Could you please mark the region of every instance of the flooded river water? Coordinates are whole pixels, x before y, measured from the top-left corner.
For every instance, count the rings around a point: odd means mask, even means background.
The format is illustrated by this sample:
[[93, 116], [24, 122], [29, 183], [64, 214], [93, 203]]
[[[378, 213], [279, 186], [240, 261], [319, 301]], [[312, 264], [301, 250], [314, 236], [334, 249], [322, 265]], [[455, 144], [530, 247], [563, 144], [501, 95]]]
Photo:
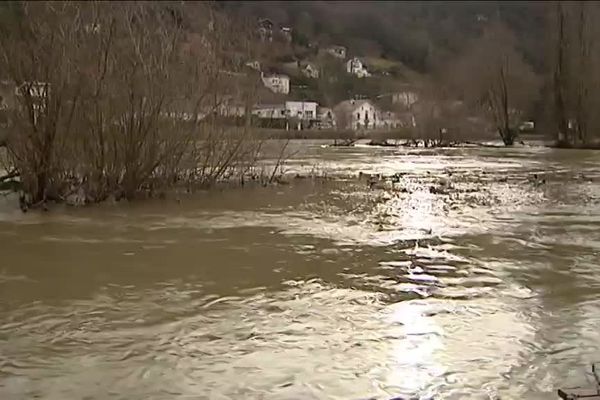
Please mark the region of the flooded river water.
[[[389, 399], [393, 397], [451, 399], [552, 399], [557, 388], [585, 383], [589, 363], [600, 360], [600, 153], [537, 148], [471, 149], [322, 148], [319, 143], [295, 144], [299, 151], [287, 166], [289, 171], [326, 173], [328, 180], [295, 179], [289, 185], [216, 191], [187, 198], [79, 208], [54, 208], [50, 213], [20, 213], [14, 204], [0, 198], [0, 399], [267, 399]], [[396, 190], [370, 188], [356, 177], [359, 171], [386, 174], [401, 173]]]

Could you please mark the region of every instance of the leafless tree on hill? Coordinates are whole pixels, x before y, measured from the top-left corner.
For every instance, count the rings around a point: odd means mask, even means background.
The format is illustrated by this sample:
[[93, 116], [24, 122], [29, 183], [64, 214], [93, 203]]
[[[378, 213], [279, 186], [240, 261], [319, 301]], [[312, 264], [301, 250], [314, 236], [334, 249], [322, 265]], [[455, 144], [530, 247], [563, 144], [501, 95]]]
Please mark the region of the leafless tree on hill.
[[467, 103], [477, 109], [491, 120], [501, 138], [506, 145], [512, 145], [517, 137], [519, 124], [524, 113], [528, 111], [538, 94], [539, 80], [531, 68], [523, 59], [517, 49], [515, 37], [507, 28], [498, 22], [494, 22], [487, 26], [482, 36], [474, 41], [450, 68], [447, 75], [453, 79], [455, 89]]

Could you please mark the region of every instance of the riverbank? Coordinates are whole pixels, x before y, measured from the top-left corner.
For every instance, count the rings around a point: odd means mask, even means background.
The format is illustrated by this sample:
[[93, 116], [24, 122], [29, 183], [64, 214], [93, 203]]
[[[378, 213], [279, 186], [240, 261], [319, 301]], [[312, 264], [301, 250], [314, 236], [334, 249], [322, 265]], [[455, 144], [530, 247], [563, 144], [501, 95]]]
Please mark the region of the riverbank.
[[[413, 139], [395, 139], [384, 141], [366, 138], [358, 139], [285, 139], [263, 140], [263, 160], [253, 168], [253, 172], [231, 178], [218, 180], [209, 185], [188, 183], [183, 179], [169, 187], [148, 185], [141, 188], [136, 195], [135, 200], [162, 199], [168, 198], [179, 199], [193, 192], [209, 190], [220, 191], [240, 187], [248, 188], [286, 185], [298, 178], [317, 181], [329, 179], [327, 166], [309, 165], [309, 170], [294, 170], [293, 166], [298, 153], [303, 154], [308, 150], [312, 152], [316, 149], [326, 153], [330, 147], [348, 147], [356, 150], [365, 147], [376, 153], [384, 150], [393, 152], [395, 148], [402, 148], [406, 151], [425, 149], [432, 151], [436, 149], [466, 149], [487, 148], [504, 152], [521, 148], [552, 147], [552, 143], [538, 140], [539, 135], [526, 137], [527, 141], [522, 144], [518, 143], [511, 147], [504, 146], [500, 140], [475, 142], [470, 141], [443, 143], [433, 143], [428, 147]], [[74, 183], [74, 190], [62, 198], [34, 204], [21, 205], [23, 210], [38, 209], [52, 209], [58, 204], [66, 204], [72, 206], [82, 206], [92, 204], [106, 203], [110, 204], [126, 201], [122, 195], [115, 193], [99, 201], [87, 201], [85, 190], [79, 190]], [[0, 194], [11, 200], [16, 209], [19, 205], [19, 200], [16, 194], [21, 187], [17, 177], [0, 182]], [[283, 145], [287, 146], [286, 154], [278, 160]], [[310, 131], [311, 135], [316, 136], [318, 132]], [[6, 173], [0, 170], [0, 175]], [[371, 171], [376, 174], [381, 171]], [[273, 174], [275, 167], [278, 171]]]
[[286, 130], [278, 129], [256, 128], [256, 134], [263, 139], [303, 139], [307, 140], [330, 139], [334, 140], [357, 139], [378, 138], [383, 137], [391, 139], [396, 138], [410, 138], [410, 134], [409, 130], [403, 128], [391, 130], [358, 131], [350, 130], [325, 129], [319, 130], [314, 129], [298, 130]]

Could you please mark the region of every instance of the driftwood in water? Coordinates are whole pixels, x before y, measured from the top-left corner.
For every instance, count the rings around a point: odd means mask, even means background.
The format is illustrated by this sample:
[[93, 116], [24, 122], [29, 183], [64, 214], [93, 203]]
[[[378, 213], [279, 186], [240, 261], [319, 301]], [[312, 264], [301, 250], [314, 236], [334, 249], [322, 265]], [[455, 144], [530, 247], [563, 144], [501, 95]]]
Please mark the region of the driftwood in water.
[[558, 389], [558, 395], [561, 399], [566, 400], [586, 399], [593, 400], [600, 400], [600, 395], [597, 389], [589, 389], [576, 388], [572, 389]]
[[371, 141], [367, 143], [367, 145], [372, 146], [392, 147], [398, 147], [398, 144], [394, 143], [391, 143], [386, 140], [371, 140]]
[[561, 399], [566, 400], [586, 399], [593, 400], [600, 400], [600, 376], [597, 370], [595, 362], [592, 366], [592, 374], [595, 380], [596, 384], [594, 388], [584, 388], [562, 389], [558, 389], [558, 395]]
[[334, 142], [332, 146], [353, 146], [358, 139], [352, 138], [350, 139], [338, 139], [334, 139]]
[[15, 178], [19, 176], [19, 173], [16, 171], [12, 171], [4, 175], [0, 176], [0, 182], [3, 182], [7, 180]]

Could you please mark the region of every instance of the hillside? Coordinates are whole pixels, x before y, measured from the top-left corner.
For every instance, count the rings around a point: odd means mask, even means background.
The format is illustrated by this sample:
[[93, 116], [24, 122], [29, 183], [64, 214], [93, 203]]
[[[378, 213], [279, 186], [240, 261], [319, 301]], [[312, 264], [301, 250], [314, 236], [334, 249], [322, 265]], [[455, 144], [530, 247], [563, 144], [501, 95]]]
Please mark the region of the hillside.
[[499, 17], [518, 37], [524, 57], [539, 71], [543, 68], [543, 47], [542, 42], [544, 31], [545, 5], [541, 2], [502, 2], [498, 1], [480, 2], [443, 2], [439, 1], [393, 2], [372, 1], [366, 2], [326, 1], [275, 1], [263, 2], [241, 1], [219, 3], [220, 7], [243, 16], [268, 18], [276, 23], [293, 27], [295, 42], [304, 44], [315, 43], [321, 45], [334, 44], [346, 46], [351, 54], [401, 62], [413, 70], [424, 73], [457, 54], [469, 41], [479, 35], [483, 26], [491, 20]]

